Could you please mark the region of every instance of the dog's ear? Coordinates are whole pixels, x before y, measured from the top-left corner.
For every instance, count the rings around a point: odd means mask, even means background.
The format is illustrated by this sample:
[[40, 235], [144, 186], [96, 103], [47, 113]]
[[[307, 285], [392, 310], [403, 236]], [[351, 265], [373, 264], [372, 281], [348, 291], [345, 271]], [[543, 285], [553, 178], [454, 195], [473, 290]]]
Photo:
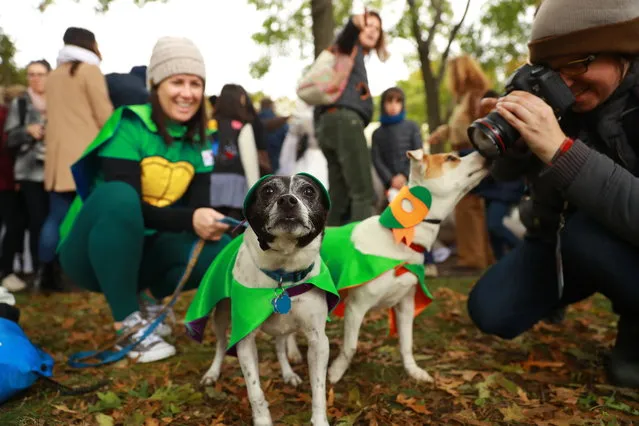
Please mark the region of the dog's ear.
[[410, 161], [410, 165], [409, 182], [415, 182], [417, 177], [421, 177], [425, 174], [426, 164], [424, 158], [426, 155], [422, 149], [418, 149], [416, 150], [411, 150], [406, 152], [407, 157]]

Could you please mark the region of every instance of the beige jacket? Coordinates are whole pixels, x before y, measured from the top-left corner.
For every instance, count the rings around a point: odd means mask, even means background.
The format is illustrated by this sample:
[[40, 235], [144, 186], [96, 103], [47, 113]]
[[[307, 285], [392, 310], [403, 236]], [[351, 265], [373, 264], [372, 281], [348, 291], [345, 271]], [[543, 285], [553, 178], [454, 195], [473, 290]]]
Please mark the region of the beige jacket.
[[46, 88], [47, 110], [47, 119], [45, 137], [46, 151], [44, 180], [46, 190], [60, 192], [75, 191], [75, 186], [70, 169], [71, 165], [78, 160], [83, 152], [96, 136], [114, 110], [109, 98], [105, 78], [98, 66], [85, 63], [80, 64], [74, 76], [69, 75], [71, 63], [66, 63], [61, 65], [49, 75]]

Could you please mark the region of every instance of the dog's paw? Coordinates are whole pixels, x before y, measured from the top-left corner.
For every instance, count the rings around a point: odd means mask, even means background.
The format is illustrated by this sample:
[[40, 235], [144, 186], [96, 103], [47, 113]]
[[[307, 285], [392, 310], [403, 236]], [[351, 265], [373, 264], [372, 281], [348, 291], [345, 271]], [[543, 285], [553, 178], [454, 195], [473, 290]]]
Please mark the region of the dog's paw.
[[348, 365], [343, 363], [339, 357], [333, 363], [328, 370], [328, 379], [331, 384], [335, 384], [340, 381], [344, 374], [348, 366]]
[[430, 383], [434, 383], [434, 379], [432, 378], [428, 372], [418, 367], [413, 368], [407, 370], [407, 371], [410, 377], [418, 381]]
[[289, 373], [291, 374], [287, 374], [283, 375], [283, 379], [285, 383], [289, 384], [296, 387], [302, 383], [302, 380], [300, 376], [293, 372]]
[[264, 416], [254, 417], [253, 421], [253, 425], [256, 426], [273, 426], [273, 423], [271, 418], [270, 415], [268, 415]]
[[208, 386], [212, 385], [216, 383], [220, 376], [220, 372], [207, 372], [202, 378], [200, 382], [200, 384], [204, 386]]
[[311, 420], [311, 424], [314, 426], [330, 426], [330, 424], [325, 414], [321, 416], [313, 416]]

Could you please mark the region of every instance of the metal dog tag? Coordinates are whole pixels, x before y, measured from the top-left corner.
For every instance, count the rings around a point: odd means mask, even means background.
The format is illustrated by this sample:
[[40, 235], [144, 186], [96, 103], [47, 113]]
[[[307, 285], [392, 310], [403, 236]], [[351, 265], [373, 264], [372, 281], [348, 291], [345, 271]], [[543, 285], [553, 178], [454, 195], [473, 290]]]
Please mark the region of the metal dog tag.
[[288, 314], [291, 309], [291, 300], [289, 296], [286, 292], [284, 292], [272, 299], [271, 303], [272, 303], [275, 313], [282, 314]]

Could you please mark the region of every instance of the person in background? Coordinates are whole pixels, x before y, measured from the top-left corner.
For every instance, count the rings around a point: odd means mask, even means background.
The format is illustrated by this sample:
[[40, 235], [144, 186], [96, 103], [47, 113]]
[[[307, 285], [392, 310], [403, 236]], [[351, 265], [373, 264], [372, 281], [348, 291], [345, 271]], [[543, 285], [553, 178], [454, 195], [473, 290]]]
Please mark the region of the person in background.
[[146, 66], [133, 66], [129, 73], [110, 73], [105, 75], [109, 96], [114, 109], [124, 105], [135, 105], [148, 103], [149, 93], [146, 86]]
[[[437, 144], [449, 141], [453, 149], [463, 156], [471, 153], [474, 149], [467, 135], [467, 128], [475, 119], [480, 117], [479, 109], [481, 99], [489, 89], [490, 82], [478, 63], [468, 55], [463, 55], [458, 57], [450, 59], [447, 68], [447, 83], [454, 99], [455, 105], [448, 123], [437, 128], [431, 135], [429, 139], [429, 144]], [[462, 198], [457, 205], [454, 213], [457, 250], [457, 262], [454, 268], [454, 273], [467, 274], [479, 274], [495, 261], [490, 244], [487, 227], [484, 200], [477, 194], [477, 190], [473, 190]]]
[[344, 91], [334, 105], [319, 106], [315, 108], [316, 132], [319, 143], [328, 163], [330, 197], [333, 203], [327, 221], [328, 226], [337, 226], [353, 221], [361, 221], [374, 214], [375, 194], [373, 184], [371, 158], [364, 130], [373, 117], [373, 101], [369, 88], [365, 59], [374, 49], [382, 62], [388, 58], [381, 18], [377, 12], [369, 11], [365, 14], [352, 16], [338, 37], [335, 43], [338, 53], [344, 55], [352, 55], [355, 48], [354, 64], [347, 81]]
[[[0, 262], [0, 285], [9, 292], [23, 291], [27, 285], [14, 271], [15, 255], [22, 251], [25, 227], [23, 206], [16, 190], [14, 175], [14, 152], [7, 147], [6, 140], [6, 134], [3, 130], [0, 142]], [[0, 105], [0, 129], [4, 129], [9, 110], [8, 106], [17, 94], [12, 88], [6, 88], [3, 93], [3, 101]], [[24, 92], [24, 88], [20, 88], [20, 92]]]
[[422, 149], [423, 143], [419, 127], [414, 121], [406, 120], [405, 97], [404, 93], [399, 87], [392, 87], [382, 93], [380, 104], [380, 120], [381, 126], [374, 131], [372, 137], [372, 161], [376, 171], [385, 186], [386, 191], [398, 191], [407, 184], [409, 175], [410, 165], [406, 152], [410, 150]]
[[274, 102], [269, 98], [263, 98], [260, 103], [260, 111], [258, 115], [266, 131], [266, 147], [272, 170], [276, 172], [279, 168], [279, 158], [284, 140], [289, 130], [289, 126], [287, 123], [289, 116], [277, 116], [274, 110]]
[[64, 46], [58, 54], [57, 67], [49, 76], [47, 83], [47, 118], [45, 133], [46, 154], [45, 159], [45, 190], [49, 192], [49, 213], [41, 230], [39, 256], [41, 264], [36, 283], [41, 287], [54, 288], [61, 288], [59, 269], [56, 264], [56, 250], [59, 240], [59, 227], [75, 195], [75, 185], [70, 167], [81, 155], [98, 133], [114, 110], [109, 97], [105, 79], [99, 67], [101, 56], [94, 33], [82, 28], [70, 27], [65, 32], [63, 38]]
[[[512, 208], [520, 202], [524, 194], [525, 188], [525, 183], [523, 178], [518, 179], [511, 181], [497, 181], [491, 176], [487, 176], [475, 189], [474, 193], [480, 196], [484, 199], [486, 211], [486, 220], [491, 247], [496, 260], [499, 261], [506, 253], [514, 248], [521, 240], [509, 229], [504, 225], [504, 220]], [[489, 90], [482, 98], [498, 98], [499, 94], [493, 90]], [[480, 107], [480, 111], [479, 116], [485, 116], [491, 111], [485, 107]]]
[[[162, 37], [155, 44], [148, 69], [150, 104], [127, 106], [116, 110], [95, 140], [73, 167], [78, 195], [61, 228], [60, 262], [66, 274], [78, 285], [91, 291], [103, 293], [112, 312], [116, 334], [126, 337], [120, 348], [138, 341], [145, 333], [162, 306], [156, 303], [153, 310], [148, 310], [144, 299], [150, 297], [159, 301], [173, 293], [191, 258], [191, 252], [199, 238], [206, 241], [184, 290], [196, 288], [213, 259], [231, 239], [223, 234], [229, 226], [218, 222], [225, 216], [209, 207], [209, 188], [213, 157], [207, 138], [207, 120], [204, 95], [206, 72], [202, 55], [193, 42], [184, 38]], [[164, 339], [172, 330], [163, 322], [127, 355], [143, 363], [160, 360], [175, 355], [176, 348]], [[135, 332], [127, 336], [128, 331], [136, 328]]]
[[[48, 213], [48, 196], [44, 188], [44, 161], [45, 157], [44, 130], [47, 111], [45, 93], [47, 78], [51, 70], [50, 64], [45, 60], [37, 60], [29, 63], [26, 68], [28, 83], [28, 88], [26, 92], [15, 99], [11, 104], [8, 117], [4, 127], [7, 134], [6, 144], [15, 154], [14, 175], [21, 203], [25, 208], [29, 234], [29, 247], [34, 270], [39, 270], [39, 247], [40, 233]], [[49, 281], [35, 286], [47, 291], [54, 291], [58, 289], [54, 286], [48, 287], [53, 283]]]
[[215, 109], [215, 117], [217, 132], [213, 143], [214, 149], [215, 166], [211, 175], [210, 196], [210, 205], [222, 213], [238, 220], [244, 220], [242, 205], [248, 190], [260, 177], [260, 170], [258, 156], [258, 150], [264, 151], [265, 146], [260, 146], [252, 125], [254, 117], [249, 107], [250, 99], [242, 86], [234, 84], [225, 84], [216, 100]]

